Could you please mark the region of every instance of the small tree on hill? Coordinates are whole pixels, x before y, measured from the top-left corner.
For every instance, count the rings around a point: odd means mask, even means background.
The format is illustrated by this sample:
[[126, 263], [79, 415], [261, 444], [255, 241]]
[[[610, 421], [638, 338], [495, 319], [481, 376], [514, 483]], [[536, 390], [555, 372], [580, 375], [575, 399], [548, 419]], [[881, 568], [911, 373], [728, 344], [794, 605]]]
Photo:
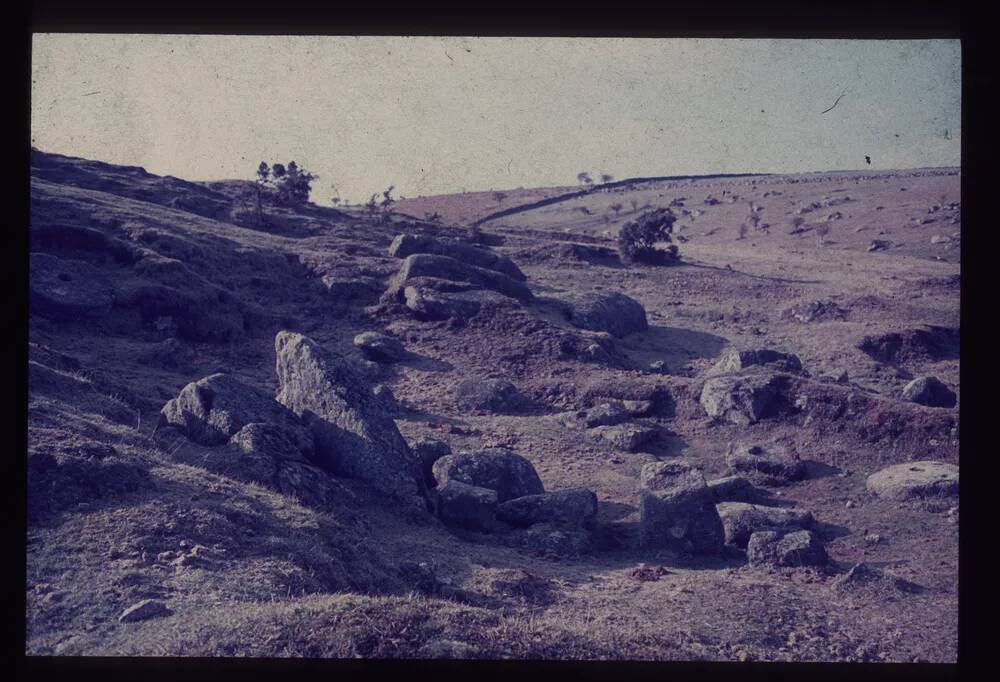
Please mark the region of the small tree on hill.
[[[622, 261], [626, 263], [643, 262], [656, 265], [665, 264], [677, 258], [678, 250], [675, 244], [671, 243], [671, 235], [676, 218], [669, 208], [661, 208], [644, 213], [637, 218], [627, 222], [620, 228], [618, 238], [618, 250]], [[656, 244], [667, 243], [666, 248], [658, 248]]]
[[601, 173], [600, 177], [602, 184], [606, 184], [614, 180], [614, 179], [613, 175]]
[[501, 205], [505, 198], [506, 199], [508, 195], [503, 192], [497, 191], [492, 193], [492, 198], [498, 203], [496, 204]]
[[593, 184], [593, 180], [588, 172], [584, 171], [577, 175], [577, 181], [582, 184], [586, 187], [589, 187]]
[[615, 212], [616, 218], [622, 209], [623, 207], [624, 206], [620, 203], [614, 203], [609, 206], [609, 208]]

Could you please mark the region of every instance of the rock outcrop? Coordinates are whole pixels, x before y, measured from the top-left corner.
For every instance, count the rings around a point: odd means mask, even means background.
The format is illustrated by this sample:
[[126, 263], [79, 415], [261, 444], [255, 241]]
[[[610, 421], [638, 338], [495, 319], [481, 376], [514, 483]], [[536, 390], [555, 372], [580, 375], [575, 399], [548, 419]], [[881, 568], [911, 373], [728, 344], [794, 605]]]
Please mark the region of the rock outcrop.
[[402, 259], [415, 254], [434, 254], [449, 257], [473, 266], [497, 271], [512, 279], [523, 282], [527, 278], [513, 261], [488, 249], [448, 240], [438, 239], [430, 236], [411, 234], [400, 234], [393, 239], [388, 251], [390, 256]]

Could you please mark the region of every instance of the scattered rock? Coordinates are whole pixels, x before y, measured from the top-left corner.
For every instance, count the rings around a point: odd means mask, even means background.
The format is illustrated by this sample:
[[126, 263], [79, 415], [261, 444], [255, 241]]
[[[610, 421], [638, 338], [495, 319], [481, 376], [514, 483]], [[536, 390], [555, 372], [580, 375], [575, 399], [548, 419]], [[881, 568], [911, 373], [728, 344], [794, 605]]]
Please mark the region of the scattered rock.
[[867, 490], [880, 497], [896, 500], [908, 500], [926, 498], [956, 497], [959, 493], [959, 468], [952, 464], [936, 461], [917, 461], [890, 466], [868, 477], [866, 484]]
[[488, 249], [422, 235], [410, 234], [400, 234], [395, 237], [389, 247], [389, 255], [401, 259], [416, 254], [434, 254], [449, 257], [470, 265], [497, 271], [512, 279], [523, 282], [527, 278], [513, 261]]
[[605, 403], [587, 410], [583, 413], [582, 420], [585, 427], [590, 428], [601, 426], [611, 426], [620, 424], [630, 419], [632, 415], [622, 404], [610, 403]]
[[564, 301], [569, 305], [564, 312], [569, 322], [576, 327], [593, 331], [601, 331], [609, 333], [616, 337], [623, 337], [629, 334], [646, 331], [648, 327], [645, 309], [639, 302], [623, 294], [615, 292], [588, 292], [567, 294]]
[[906, 385], [902, 392], [903, 399], [923, 405], [932, 407], [953, 408], [957, 403], [957, 395], [942, 382], [933, 376], [915, 378]]
[[628, 576], [633, 579], [642, 582], [647, 582], [658, 581], [661, 576], [666, 575], [670, 573], [667, 569], [662, 566], [651, 567], [641, 563], [638, 567], [632, 569], [628, 572]]
[[576, 488], [514, 498], [500, 504], [497, 509], [498, 518], [511, 525], [519, 527], [526, 527], [541, 523], [548, 523], [561, 527], [577, 527], [592, 528], [595, 522], [598, 504], [596, 495], [590, 489]]
[[504, 414], [517, 411], [524, 407], [526, 401], [524, 397], [511, 382], [502, 379], [490, 378], [477, 378], [473, 377], [461, 381], [456, 388], [456, 403], [458, 408], [466, 412], [480, 412]]
[[814, 300], [799, 303], [783, 311], [782, 316], [800, 323], [809, 323], [821, 321], [840, 320], [846, 320], [848, 311], [837, 305], [834, 301], [826, 300]]
[[307, 451], [310, 447], [308, 436], [294, 415], [270, 396], [248, 385], [229, 375], [220, 373], [211, 375], [186, 385], [176, 397], [165, 404], [161, 411], [160, 423], [177, 427], [190, 439], [198, 443], [210, 446], [223, 444], [246, 425], [255, 422], [270, 422], [280, 424], [291, 432], [299, 434], [295, 437]]
[[769, 366], [779, 371], [800, 372], [802, 368], [799, 358], [793, 354], [787, 354], [769, 349], [739, 350], [728, 351], [709, 371], [710, 376], [735, 373], [754, 366]]
[[660, 429], [656, 427], [640, 424], [629, 423], [610, 426], [601, 426], [591, 429], [590, 433], [607, 441], [619, 449], [629, 452], [635, 452], [645, 445], [656, 439], [660, 434]]
[[750, 480], [742, 476], [734, 475], [710, 481], [706, 484], [717, 502], [734, 501], [749, 501], [753, 499], [757, 496], [757, 491]]
[[640, 540], [642, 545], [648, 547], [660, 547], [699, 554], [721, 552], [724, 541], [724, 529], [712, 496], [700, 471], [679, 463], [656, 462], [644, 465], [641, 473], [640, 528]]
[[368, 277], [352, 277], [348, 278], [326, 275], [320, 279], [330, 294], [330, 299], [348, 304], [367, 305], [375, 303], [379, 299], [381, 292], [380, 283], [375, 279]]
[[752, 376], [724, 376], [712, 378], [705, 382], [700, 398], [700, 403], [710, 417], [721, 418], [740, 426], [748, 426], [772, 414], [779, 397], [780, 377], [772, 375], [756, 375]]
[[29, 267], [30, 313], [41, 315], [57, 320], [70, 319], [79, 319], [101, 315], [109, 311], [115, 299], [115, 289], [111, 281], [101, 270], [86, 262], [74, 260], [64, 260], [45, 253], [31, 253]]
[[364, 481], [377, 490], [406, 501], [416, 508], [426, 508], [425, 488], [420, 464], [409, 449], [391, 417], [373, 394], [368, 384], [344, 358], [324, 349], [307, 337], [282, 330], [275, 338], [276, 368], [279, 386], [278, 401], [299, 415], [313, 434], [316, 447], [316, 463], [332, 473]]
[[533, 466], [528, 460], [505, 448], [490, 448], [477, 451], [448, 455], [437, 460], [432, 467], [434, 477], [439, 487], [452, 480], [473, 486], [483, 487], [496, 492], [500, 503], [516, 498], [544, 493], [544, 488]]
[[496, 491], [464, 483], [458, 480], [452, 479], [439, 486], [437, 500], [439, 517], [445, 524], [475, 531], [488, 532], [496, 528], [496, 511], [499, 497]]
[[937, 244], [948, 243], [952, 240], [948, 237], [940, 234], [934, 234], [930, 239], [930, 244]]
[[817, 566], [825, 565], [829, 560], [823, 544], [811, 530], [768, 530], [754, 532], [750, 537], [747, 547], [747, 555], [749, 564], [754, 567], [769, 565], [786, 567]]
[[354, 345], [359, 349], [371, 360], [378, 362], [396, 362], [406, 358], [406, 352], [400, 340], [389, 335], [377, 332], [364, 332], [354, 337]]
[[146, 599], [133, 605], [125, 610], [119, 617], [119, 622], [135, 622], [168, 615], [171, 613], [164, 602], [153, 599]]
[[624, 400], [621, 405], [631, 417], [643, 417], [648, 416], [653, 412], [654, 404], [652, 400]]
[[813, 520], [811, 513], [806, 511], [737, 502], [723, 502], [715, 506], [722, 521], [725, 533], [725, 542], [738, 547], [745, 548], [752, 534], [757, 531], [770, 529], [795, 527], [805, 529], [811, 527]]
[[511, 299], [493, 292], [473, 289], [465, 292], [444, 293], [422, 286], [407, 286], [404, 290], [404, 304], [420, 320], [459, 320], [463, 322], [479, 314], [484, 306], [495, 309], [511, 306]]
[[921, 592], [922, 588], [916, 584], [897, 577], [880, 569], [875, 568], [863, 563], [857, 563], [848, 572], [833, 581], [834, 590], [845, 592], [853, 592], [857, 591], [882, 593], [894, 591], [901, 591], [911, 593]]
[[868, 252], [871, 252], [885, 250], [892, 246], [892, 243], [886, 240], [882, 240], [874, 239], [870, 244], [867, 249]]
[[726, 457], [727, 464], [733, 473], [744, 475], [755, 483], [763, 485], [781, 485], [802, 479], [806, 474], [805, 466], [796, 453], [786, 446], [776, 443], [766, 445], [734, 443], [729, 447]]

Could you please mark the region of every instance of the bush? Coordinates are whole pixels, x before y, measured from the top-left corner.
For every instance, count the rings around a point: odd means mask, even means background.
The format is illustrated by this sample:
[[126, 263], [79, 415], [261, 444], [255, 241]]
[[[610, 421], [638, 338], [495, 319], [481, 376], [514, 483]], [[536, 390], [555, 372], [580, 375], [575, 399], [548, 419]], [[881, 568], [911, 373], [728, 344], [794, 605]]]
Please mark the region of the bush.
[[[643, 262], [656, 265], [664, 264], [677, 258], [678, 252], [676, 245], [671, 243], [671, 235], [676, 218], [669, 208], [660, 208], [643, 214], [636, 218], [625, 223], [620, 229], [618, 237], [618, 250], [622, 261], [626, 263]], [[657, 248], [657, 243], [668, 243], [667, 248]]]

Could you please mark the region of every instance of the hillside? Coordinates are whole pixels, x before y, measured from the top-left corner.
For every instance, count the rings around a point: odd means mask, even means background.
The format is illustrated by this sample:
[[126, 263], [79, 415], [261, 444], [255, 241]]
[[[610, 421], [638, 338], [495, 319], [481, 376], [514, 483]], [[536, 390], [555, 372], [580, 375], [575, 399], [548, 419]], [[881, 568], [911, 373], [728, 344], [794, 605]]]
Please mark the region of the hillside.
[[[868, 477], [889, 466], [930, 460], [958, 466], [961, 201], [957, 169], [655, 181], [561, 201], [482, 223], [480, 240], [461, 226], [497, 210], [489, 192], [400, 201], [399, 213], [443, 215], [441, 226], [399, 215], [379, 223], [352, 209], [267, 206], [267, 223], [259, 226], [238, 182], [196, 183], [97, 162], [35, 151], [31, 167], [27, 580], [27, 654], [122, 655], [955, 662], [958, 642], [958, 484], [952, 469], [927, 485]], [[645, 211], [671, 206], [680, 260], [666, 267], [623, 264], [614, 249], [617, 227]], [[911, 381], [931, 375], [955, 394], [951, 407], [910, 400]], [[740, 503], [754, 502], [785, 521], [734, 520]], [[568, 188], [510, 191], [503, 205], [528, 204]], [[785, 552], [782, 537], [798, 538], [809, 528], [809, 550]], [[702, 527], [724, 519], [726, 536], [703, 542]], [[781, 463], [744, 465], [755, 446]], [[760, 221], [739, 234], [753, 207]]]

